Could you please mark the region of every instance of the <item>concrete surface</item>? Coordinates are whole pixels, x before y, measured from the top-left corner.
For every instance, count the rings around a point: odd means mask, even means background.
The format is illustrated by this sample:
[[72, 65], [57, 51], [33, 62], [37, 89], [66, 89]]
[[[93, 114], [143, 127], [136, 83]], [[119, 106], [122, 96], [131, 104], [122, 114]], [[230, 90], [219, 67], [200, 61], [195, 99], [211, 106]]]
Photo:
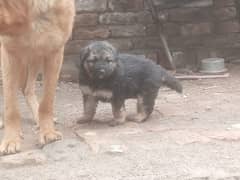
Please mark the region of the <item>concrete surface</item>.
[[[129, 122], [124, 125], [116, 127], [109, 127], [105, 122], [112, 119], [110, 104], [100, 104], [95, 122], [83, 125], [76, 125], [76, 121], [80, 116], [82, 111], [81, 94], [77, 84], [65, 83], [60, 83], [57, 91], [56, 112], [58, 119], [57, 128], [63, 132], [64, 136], [63, 140], [49, 145], [39, 150], [37, 145], [38, 135], [34, 132], [32, 118], [24, 100], [20, 95], [20, 102], [23, 120], [23, 130], [24, 136], [22, 153], [15, 155], [0, 157], [0, 180], [166, 180], [183, 180], [187, 179], [196, 180], [235, 180], [240, 179], [240, 83], [240, 65], [231, 67], [231, 78], [188, 81], [183, 81], [184, 95], [179, 95], [174, 92], [164, 88], [160, 90], [154, 112], [148, 122], [141, 124]], [[126, 105], [129, 113], [133, 112], [135, 107], [135, 100], [129, 100]], [[2, 137], [2, 130], [0, 130], [0, 137]]]

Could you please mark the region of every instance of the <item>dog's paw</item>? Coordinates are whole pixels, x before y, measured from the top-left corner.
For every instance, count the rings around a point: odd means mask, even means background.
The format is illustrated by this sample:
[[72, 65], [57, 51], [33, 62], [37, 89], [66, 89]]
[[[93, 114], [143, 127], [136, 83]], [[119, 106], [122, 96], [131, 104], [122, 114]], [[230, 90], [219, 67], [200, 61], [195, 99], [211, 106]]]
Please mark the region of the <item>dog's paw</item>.
[[92, 121], [92, 119], [84, 116], [82, 117], [77, 120], [78, 125], [79, 124], [83, 124], [88, 123]]
[[145, 121], [146, 121], [147, 117], [141, 114], [130, 114], [132, 115], [128, 115], [127, 118], [128, 121], [133, 121], [134, 122], [141, 123]]
[[21, 149], [20, 146], [21, 142], [20, 144], [20, 137], [17, 137], [13, 138], [4, 138], [0, 146], [0, 155], [6, 155], [15, 154], [21, 151], [19, 150]]
[[108, 125], [112, 127], [121, 125], [125, 123], [125, 121], [111, 120], [113, 121], [111, 121], [107, 124], [110, 124]]
[[47, 144], [57, 141], [58, 141], [62, 139], [62, 135], [61, 132], [53, 130], [49, 130], [49, 131], [40, 132], [40, 146], [42, 147]]

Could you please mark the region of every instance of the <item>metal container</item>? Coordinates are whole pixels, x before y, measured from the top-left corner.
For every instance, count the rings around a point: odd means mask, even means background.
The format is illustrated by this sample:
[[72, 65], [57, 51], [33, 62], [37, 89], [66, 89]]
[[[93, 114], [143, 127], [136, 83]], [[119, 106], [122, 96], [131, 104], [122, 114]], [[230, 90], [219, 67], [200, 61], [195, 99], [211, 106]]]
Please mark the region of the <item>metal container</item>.
[[210, 74], [215, 73], [222, 73], [227, 71], [227, 69], [225, 67], [225, 60], [222, 58], [209, 58], [201, 60], [200, 68], [200, 72], [202, 73], [206, 73]]

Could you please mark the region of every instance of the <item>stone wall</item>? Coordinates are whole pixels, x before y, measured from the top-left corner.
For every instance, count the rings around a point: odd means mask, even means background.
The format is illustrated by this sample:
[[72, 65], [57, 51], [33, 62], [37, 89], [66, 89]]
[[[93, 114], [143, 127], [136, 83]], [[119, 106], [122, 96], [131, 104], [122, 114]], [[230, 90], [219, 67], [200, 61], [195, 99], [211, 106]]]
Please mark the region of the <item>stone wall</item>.
[[[176, 64], [181, 67], [190, 66], [196, 68], [199, 60], [206, 57], [217, 56], [225, 57], [228, 60], [233, 60], [240, 57], [240, 30], [239, 17], [240, 13], [238, 0], [153, 0], [154, 6], [158, 12], [158, 17], [163, 17], [166, 19], [162, 23], [162, 30], [166, 35], [170, 49], [175, 59]], [[63, 69], [62, 78], [67, 79], [76, 79], [76, 71], [74, 62], [79, 58], [79, 49], [85, 45], [90, 41], [99, 40], [107, 40], [114, 44], [122, 52], [127, 52], [144, 55], [163, 65], [168, 65], [162, 47], [157, 26], [152, 17], [151, 12], [145, 0], [76, 0], [76, 8], [77, 14], [75, 22], [75, 26], [72, 37], [66, 48], [66, 54], [65, 63]]]

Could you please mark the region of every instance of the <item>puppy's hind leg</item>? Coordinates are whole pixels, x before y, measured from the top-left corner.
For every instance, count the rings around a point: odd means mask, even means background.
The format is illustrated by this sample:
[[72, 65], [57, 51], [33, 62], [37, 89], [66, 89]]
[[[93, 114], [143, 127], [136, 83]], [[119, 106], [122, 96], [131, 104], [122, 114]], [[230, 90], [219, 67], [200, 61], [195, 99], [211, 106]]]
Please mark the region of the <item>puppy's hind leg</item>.
[[83, 116], [76, 122], [80, 124], [86, 123], [92, 121], [96, 112], [96, 110], [98, 102], [95, 97], [94, 97], [90, 95], [83, 95], [83, 103], [84, 109]]
[[138, 96], [137, 103], [137, 114], [129, 115], [127, 118], [129, 121], [140, 122], [138, 123], [146, 121], [152, 112], [154, 107], [155, 101], [157, 94], [158, 93], [154, 93], [143, 96]]

